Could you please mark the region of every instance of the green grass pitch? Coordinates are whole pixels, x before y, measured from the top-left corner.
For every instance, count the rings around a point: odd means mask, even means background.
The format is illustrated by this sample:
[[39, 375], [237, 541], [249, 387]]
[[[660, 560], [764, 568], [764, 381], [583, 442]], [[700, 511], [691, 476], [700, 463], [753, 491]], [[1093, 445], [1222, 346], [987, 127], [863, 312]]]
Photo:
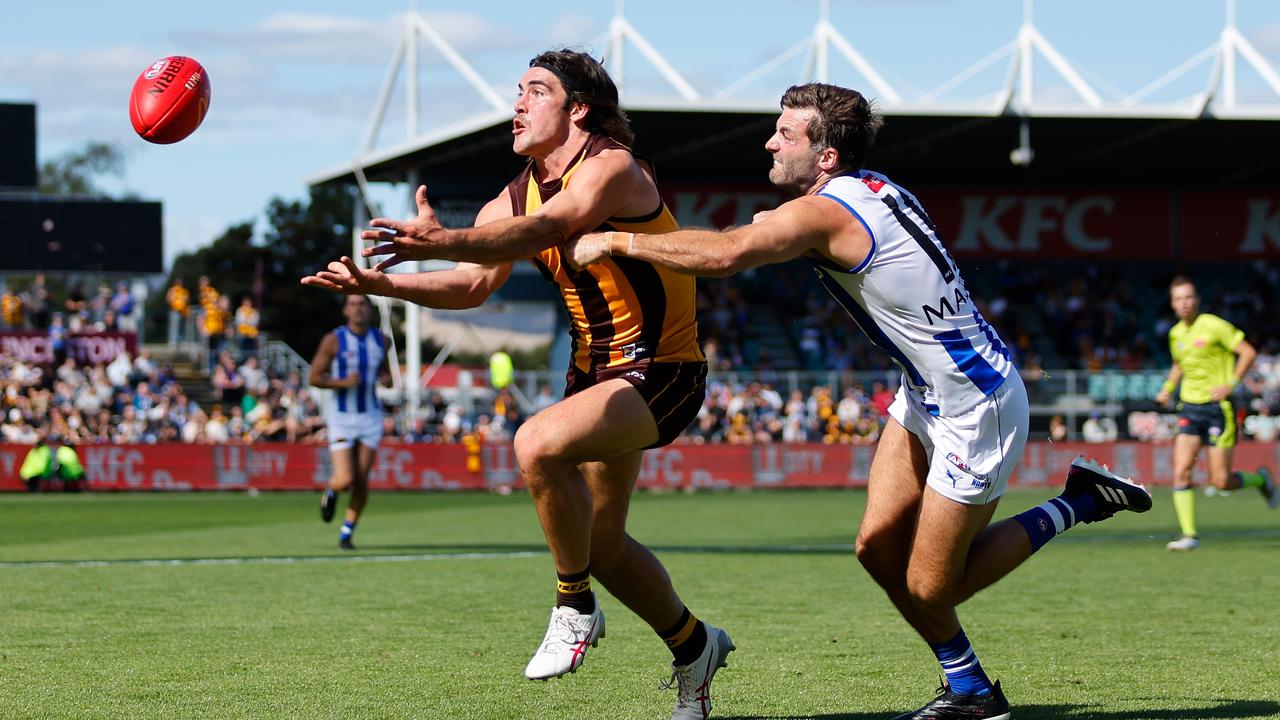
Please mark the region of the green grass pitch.
[[[610, 632], [575, 675], [544, 684], [523, 679], [523, 665], [542, 637], [553, 593], [553, 569], [526, 495], [375, 494], [356, 536], [359, 553], [339, 555], [336, 526], [319, 522], [316, 494], [109, 494], [0, 497], [0, 718], [496, 718], [667, 718], [674, 691], [662, 691], [670, 655], [646, 626], [602, 592]], [[1072, 529], [1003, 581], [961, 606], [961, 619], [990, 675], [1002, 680], [1019, 720], [1280, 718], [1280, 512], [1270, 512], [1254, 492], [1199, 499], [1202, 550], [1175, 556], [1162, 547], [1176, 527], [1167, 490], [1150, 513]], [[638, 494], [630, 531], [658, 551], [693, 613], [728, 630], [739, 649], [715, 681], [715, 717], [871, 720], [911, 709], [933, 696], [937, 664], [855, 560], [850, 549], [866, 495], [852, 491]], [[1047, 496], [1016, 490], [1003, 499], [998, 516], [1012, 515]], [[222, 558], [224, 562], [135, 562]]]

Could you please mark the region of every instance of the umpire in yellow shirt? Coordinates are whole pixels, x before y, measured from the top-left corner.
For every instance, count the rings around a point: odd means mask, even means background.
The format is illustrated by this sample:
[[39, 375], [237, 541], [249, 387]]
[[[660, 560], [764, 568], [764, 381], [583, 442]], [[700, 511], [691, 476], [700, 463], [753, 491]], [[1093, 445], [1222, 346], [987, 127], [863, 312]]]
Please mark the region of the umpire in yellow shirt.
[[1182, 536], [1166, 544], [1169, 550], [1184, 552], [1199, 548], [1195, 517], [1195, 495], [1191, 483], [1192, 470], [1202, 445], [1207, 442], [1210, 482], [1219, 490], [1258, 487], [1272, 509], [1280, 504], [1280, 498], [1268, 469], [1260, 466], [1256, 472], [1232, 471], [1232, 456], [1237, 437], [1237, 429], [1230, 395], [1254, 362], [1258, 351], [1245, 339], [1244, 333], [1222, 318], [1199, 311], [1200, 300], [1193, 281], [1180, 275], [1170, 283], [1170, 301], [1178, 321], [1170, 330], [1169, 341], [1173, 365], [1155, 401], [1166, 406], [1178, 387], [1179, 430], [1174, 447], [1174, 480], [1173, 501]]

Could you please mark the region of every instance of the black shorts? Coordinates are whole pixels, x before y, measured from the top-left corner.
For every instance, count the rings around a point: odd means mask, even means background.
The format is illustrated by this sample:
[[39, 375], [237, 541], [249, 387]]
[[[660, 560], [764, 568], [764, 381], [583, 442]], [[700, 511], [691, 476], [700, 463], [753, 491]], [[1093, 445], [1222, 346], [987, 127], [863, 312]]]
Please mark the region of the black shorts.
[[614, 378], [621, 378], [629, 382], [643, 397], [656, 423], [659, 435], [658, 441], [645, 449], [656, 448], [670, 444], [691, 424], [701, 409], [706, 392], [707, 363], [703, 362], [655, 362], [644, 360], [583, 373], [574, 366], [568, 371], [565, 398], [569, 397], [587, 388]]
[[1234, 411], [1229, 401], [1200, 404], [1182, 403], [1179, 409], [1178, 425], [1179, 433], [1198, 436], [1205, 442], [1215, 447], [1227, 449], [1234, 447], [1236, 443], [1236, 427]]

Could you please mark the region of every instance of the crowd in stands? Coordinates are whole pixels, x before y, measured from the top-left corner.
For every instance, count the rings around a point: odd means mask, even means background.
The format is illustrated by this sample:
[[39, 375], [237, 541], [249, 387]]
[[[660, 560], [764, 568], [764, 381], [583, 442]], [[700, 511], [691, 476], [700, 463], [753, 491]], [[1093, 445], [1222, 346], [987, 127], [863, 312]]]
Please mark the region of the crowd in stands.
[[[324, 441], [322, 399], [298, 373], [279, 374], [257, 358], [260, 315], [248, 297], [236, 307], [203, 276], [191, 290], [178, 278], [166, 291], [171, 345], [200, 339], [214, 396], [197, 406], [184, 391], [168, 363], [155, 363], [145, 349], [105, 365], [82, 366], [60, 351], [56, 363], [42, 367], [0, 357], [0, 442], [30, 443], [43, 431], [71, 443]], [[841, 306], [814, 286], [803, 264], [790, 263], [736, 278], [700, 280], [697, 298], [702, 338], [712, 370], [705, 407], [680, 441], [694, 443], [813, 442], [835, 444], [875, 443], [893, 397], [892, 366], [884, 353], [869, 344]], [[1167, 303], [1167, 274], [1136, 266], [1084, 267], [993, 263], [990, 267], [964, 268], [977, 309], [1005, 338], [1028, 381], [1040, 378], [1044, 367], [1096, 371], [1145, 369], [1161, 379], [1168, 364], [1165, 337], [1174, 320]], [[1238, 395], [1244, 437], [1271, 442], [1280, 436], [1280, 318], [1267, 310], [1280, 302], [1280, 268], [1263, 265], [1235, 268], [1233, 279], [1221, 280], [1206, 272], [1201, 288], [1205, 308], [1241, 326], [1261, 352]], [[57, 303], [40, 273], [27, 286], [7, 288], [0, 297], [0, 320], [4, 328], [48, 329], [56, 352], [64, 349], [67, 333], [131, 328], [140, 312], [127, 283], [100, 286], [90, 295], [74, 284]], [[558, 399], [543, 385], [531, 399], [505, 388], [478, 402], [463, 402], [444, 392], [429, 393], [419, 418], [410, 424], [388, 414], [386, 433], [409, 442], [502, 442], [510, 439], [524, 419]], [[1153, 407], [1149, 386], [1131, 388], [1123, 412], [1083, 414], [1071, 429], [1062, 417], [1053, 418], [1046, 433], [1049, 438], [1107, 442], [1118, 438], [1167, 439], [1177, 432], [1169, 412]], [[789, 333], [801, 369], [841, 378], [835, 386], [821, 380], [791, 391], [760, 344], [758, 313], [766, 302], [777, 313], [782, 332]], [[746, 370], [750, 379], [738, 382], [733, 373]]]
[[201, 276], [198, 281], [193, 312], [193, 298], [182, 277], [175, 277], [165, 296], [168, 313], [168, 342], [171, 347], [193, 340], [189, 328], [194, 327], [200, 338], [211, 372], [215, 369], [220, 353], [226, 348], [234, 348], [238, 357], [252, 356], [258, 351], [260, 314], [250, 297], [244, 296], [233, 314], [230, 298], [218, 292], [207, 276]]
[[44, 273], [36, 273], [30, 283], [23, 286], [6, 285], [0, 296], [0, 330], [45, 330], [58, 334], [89, 332], [137, 332], [142, 306], [136, 299], [128, 281], [118, 281], [114, 288], [107, 282], [100, 283], [95, 292], [78, 283], [70, 285], [60, 303], [56, 301]]
[[215, 398], [203, 407], [191, 400], [174, 374], [172, 364], [154, 362], [146, 348], [133, 357], [123, 352], [111, 363], [84, 367], [71, 357], [45, 368], [8, 357], [0, 358], [0, 385], [3, 389], [0, 441], [30, 445], [44, 432], [54, 441], [74, 444], [183, 442], [194, 443], [251, 442], [261, 440], [302, 441], [319, 433], [323, 427], [319, 403], [296, 372], [282, 377], [264, 371], [255, 355], [238, 364], [229, 353], [222, 353], [213, 380]]

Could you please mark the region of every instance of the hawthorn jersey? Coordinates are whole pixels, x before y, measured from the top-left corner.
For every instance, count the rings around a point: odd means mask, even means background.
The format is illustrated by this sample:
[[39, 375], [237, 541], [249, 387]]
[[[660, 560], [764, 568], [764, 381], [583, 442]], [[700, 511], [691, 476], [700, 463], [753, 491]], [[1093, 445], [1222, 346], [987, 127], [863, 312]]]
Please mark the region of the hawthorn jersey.
[[[695, 278], [631, 258], [609, 257], [575, 272], [563, 259], [559, 247], [550, 247], [530, 259], [548, 280], [557, 286], [571, 319], [572, 367], [585, 373], [639, 361], [664, 362], [705, 362], [698, 343], [695, 310]], [[540, 182], [536, 179], [532, 162], [507, 186], [515, 216], [531, 215], [573, 181], [574, 175], [583, 162], [605, 150], [631, 150], [610, 138], [592, 134], [561, 177]], [[637, 217], [611, 217], [595, 230], [661, 234], [678, 229], [678, 224], [662, 200], [650, 214]]]
[[862, 224], [871, 237], [871, 250], [858, 267], [843, 267], [824, 257], [808, 257], [824, 286], [850, 314], [872, 342], [884, 349], [901, 369], [908, 394], [931, 416], [952, 417], [965, 413], [1000, 388], [1013, 369], [1007, 348], [973, 303], [955, 263], [938, 238], [935, 227], [915, 197], [880, 174], [865, 170], [831, 179], [817, 194], [835, 201]]
[[384, 339], [382, 333], [376, 328], [370, 328], [362, 335], [357, 335], [344, 324], [333, 331], [338, 341], [338, 350], [331, 363], [329, 374], [336, 379], [344, 379], [354, 372], [359, 374], [360, 380], [358, 387], [334, 389], [330, 413], [337, 415], [368, 415], [382, 418], [382, 408], [375, 391], [380, 369], [385, 355]]

